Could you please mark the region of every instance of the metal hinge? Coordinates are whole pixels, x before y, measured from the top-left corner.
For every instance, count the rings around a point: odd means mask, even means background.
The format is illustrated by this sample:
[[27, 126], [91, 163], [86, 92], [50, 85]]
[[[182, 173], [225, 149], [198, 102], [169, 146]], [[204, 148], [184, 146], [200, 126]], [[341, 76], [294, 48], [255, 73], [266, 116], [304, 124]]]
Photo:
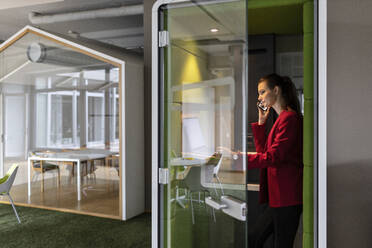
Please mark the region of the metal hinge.
[[247, 215], [247, 209], [248, 208], [244, 207], [242, 209], [242, 216], [246, 217]]
[[159, 47], [164, 47], [169, 46], [169, 32], [167, 31], [159, 31]]
[[159, 184], [168, 184], [169, 182], [169, 172], [167, 168], [159, 168]]

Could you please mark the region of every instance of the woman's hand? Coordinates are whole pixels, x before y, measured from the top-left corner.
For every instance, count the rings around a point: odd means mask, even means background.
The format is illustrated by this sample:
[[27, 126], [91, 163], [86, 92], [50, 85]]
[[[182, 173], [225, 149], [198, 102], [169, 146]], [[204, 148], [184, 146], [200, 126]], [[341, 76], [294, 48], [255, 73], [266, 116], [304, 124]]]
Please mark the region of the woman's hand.
[[270, 107], [268, 107], [266, 111], [265, 111], [259, 107], [258, 108], [259, 103], [258, 101], [257, 105], [258, 111], [258, 124], [261, 125], [265, 124], [266, 121], [269, 115], [270, 109]]
[[241, 158], [246, 155], [254, 155], [258, 153], [256, 152], [242, 152], [238, 151], [236, 152], [231, 152], [231, 156], [233, 160], [236, 160]]
[[240, 155], [241, 157], [241, 153], [239, 150], [236, 152], [231, 151], [231, 156], [233, 160], [235, 160], [239, 159]]

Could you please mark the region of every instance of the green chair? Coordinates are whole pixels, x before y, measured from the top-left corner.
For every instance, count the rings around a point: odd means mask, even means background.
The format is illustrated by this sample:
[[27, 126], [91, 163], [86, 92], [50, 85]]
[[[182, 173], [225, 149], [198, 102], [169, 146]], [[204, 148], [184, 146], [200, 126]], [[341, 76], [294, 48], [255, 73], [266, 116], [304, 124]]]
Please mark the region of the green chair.
[[13, 208], [15, 214], [19, 223], [21, 223], [20, 219], [17, 212], [12, 199], [9, 193], [11, 188], [13, 184], [18, 170], [18, 166], [17, 164], [13, 164], [4, 177], [0, 179], [0, 195], [7, 195]]

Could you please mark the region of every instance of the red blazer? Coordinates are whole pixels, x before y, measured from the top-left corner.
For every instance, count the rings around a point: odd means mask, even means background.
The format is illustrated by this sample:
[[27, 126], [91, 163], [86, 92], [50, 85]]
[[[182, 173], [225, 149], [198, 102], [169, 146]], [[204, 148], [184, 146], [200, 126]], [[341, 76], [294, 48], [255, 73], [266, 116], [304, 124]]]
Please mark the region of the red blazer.
[[269, 203], [269, 207], [281, 207], [302, 204], [302, 198], [303, 166], [302, 158], [303, 150], [302, 116], [298, 116], [296, 112], [283, 110], [275, 122], [267, 138], [265, 132], [265, 125], [259, 125], [253, 122], [252, 127], [257, 154], [248, 154], [248, 169], [256, 168], [260, 168], [260, 203]]

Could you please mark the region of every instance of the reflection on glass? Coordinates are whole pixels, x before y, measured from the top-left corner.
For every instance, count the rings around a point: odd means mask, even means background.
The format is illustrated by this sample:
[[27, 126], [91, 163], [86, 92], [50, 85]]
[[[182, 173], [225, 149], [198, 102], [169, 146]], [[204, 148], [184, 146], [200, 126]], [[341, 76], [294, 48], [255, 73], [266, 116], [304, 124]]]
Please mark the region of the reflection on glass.
[[[16, 202], [27, 203], [53, 208], [60, 208], [118, 217], [119, 213], [119, 98], [118, 92], [119, 78], [119, 70], [114, 66], [32, 33], [28, 33], [1, 52], [0, 63], [0, 84], [3, 101], [1, 112], [2, 120], [5, 124], [4, 131], [5, 138], [3, 159], [5, 163], [1, 171], [5, 172], [14, 162], [20, 165], [13, 189], [13, 196]], [[82, 201], [77, 201], [77, 160], [68, 162], [68, 158], [77, 158], [80, 162], [81, 187]], [[31, 197], [28, 199], [28, 160], [31, 156]]]
[[[244, 247], [245, 237], [245, 216], [241, 213], [234, 214], [222, 209], [223, 201], [233, 200], [245, 207], [246, 197], [246, 174], [243, 160], [232, 160], [231, 151], [245, 151], [244, 129], [245, 125], [244, 113], [245, 107], [243, 97], [245, 97], [244, 89], [245, 31], [245, 1], [221, 2], [220, 3], [173, 5], [165, 11], [165, 25], [169, 31], [170, 45], [165, 52], [165, 103], [164, 107], [165, 137], [165, 162], [169, 169], [171, 181], [166, 191], [167, 216], [167, 224], [163, 233], [167, 233], [166, 247]], [[237, 229], [242, 230], [242, 235], [236, 238], [235, 234]]]
[[72, 97], [61, 95], [51, 95], [51, 127], [50, 140], [50, 144], [55, 146], [72, 145], [72, 135], [73, 137], [72, 128]]
[[104, 104], [104, 95], [101, 93], [90, 93], [88, 96], [88, 142], [94, 144], [103, 144], [104, 142], [104, 126], [105, 122], [104, 109], [105, 105]]
[[[306, 49], [311, 49], [311, 44], [302, 41], [312, 35], [303, 36], [307, 23], [303, 21], [303, 7], [301, 3], [291, 3], [283, 5], [269, 1], [221, 1], [192, 1], [192, 3], [170, 4], [162, 9], [164, 20], [163, 27], [169, 31], [170, 45], [162, 50], [164, 65], [161, 72], [164, 76], [164, 128], [163, 147], [164, 166], [170, 170], [170, 183], [165, 189], [163, 203], [165, 207], [162, 218], [168, 221], [163, 225], [164, 241], [166, 247], [248, 247], [248, 229], [253, 227], [265, 208], [259, 204], [258, 195], [260, 176], [265, 179], [264, 174], [257, 170], [246, 171], [245, 157], [233, 159], [232, 151], [255, 152], [252, 130], [249, 124], [257, 121], [257, 83], [260, 78], [274, 72], [293, 78], [297, 88], [299, 97], [303, 97], [303, 81], [304, 77], [303, 62], [303, 44], [310, 45]], [[242, 210], [241, 203], [246, 203], [246, 210], [240, 212], [230, 211], [229, 203]], [[268, 130], [274, 122], [275, 116], [271, 115], [265, 125]], [[245, 211], [246, 218], [241, 217]]]

